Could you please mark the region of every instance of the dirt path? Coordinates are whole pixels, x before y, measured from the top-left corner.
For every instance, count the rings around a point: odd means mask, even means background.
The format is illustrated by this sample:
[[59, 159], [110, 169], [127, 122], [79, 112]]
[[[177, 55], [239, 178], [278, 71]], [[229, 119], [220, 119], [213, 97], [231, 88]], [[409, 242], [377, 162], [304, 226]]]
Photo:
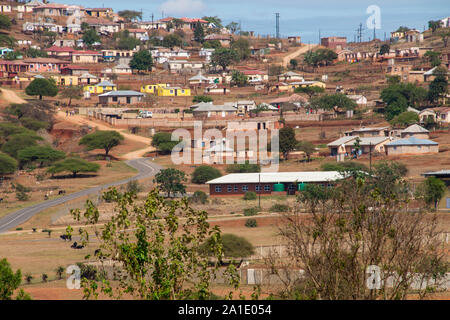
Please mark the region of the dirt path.
[[24, 99], [20, 98], [14, 91], [8, 89], [2, 88], [1, 89], [1, 99], [4, 100], [9, 103], [15, 103], [20, 104], [27, 103]]
[[61, 120], [73, 123], [79, 125], [88, 125], [92, 127], [95, 127], [100, 130], [111, 130], [116, 131], [120, 133], [127, 139], [134, 141], [143, 143], [149, 146], [148, 147], [127, 153], [120, 157], [126, 160], [131, 160], [141, 158], [147, 153], [155, 150], [155, 148], [150, 145], [152, 140], [152, 139], [128, 133], [123, 129], [119, 129], [115, 128], [103, 123], [94, 120], [90, 120], [80, 115], [68, 116], [62, 111], [58, 111], [56, 117]]
[[285, 67], [287, 67], [288, 66], [291, 59], [293, 59], [306, 52], [313, 49], [313, 48], [317, 46], [316, 44], [308, 44], [306, 45], [301, 47], [297, 50], [285, 56], [283, 59], [282, 65]]

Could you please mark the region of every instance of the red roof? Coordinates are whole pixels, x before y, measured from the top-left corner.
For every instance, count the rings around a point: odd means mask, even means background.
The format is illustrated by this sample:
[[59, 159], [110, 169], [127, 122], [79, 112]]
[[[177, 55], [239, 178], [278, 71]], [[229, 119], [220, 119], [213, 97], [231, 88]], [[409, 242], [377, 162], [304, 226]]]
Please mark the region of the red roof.
[[78, 70], [89, 70], [89, 68], [85, 67], [78, 66], [74, 65], [69, 65], [65, 67], [62, 69]]
[[76, 51], [76, 50], [70, 47], [63, 47], [53, 46], [51, 47], [46, 49], [43, 51], [50, 52], [71, 52]]

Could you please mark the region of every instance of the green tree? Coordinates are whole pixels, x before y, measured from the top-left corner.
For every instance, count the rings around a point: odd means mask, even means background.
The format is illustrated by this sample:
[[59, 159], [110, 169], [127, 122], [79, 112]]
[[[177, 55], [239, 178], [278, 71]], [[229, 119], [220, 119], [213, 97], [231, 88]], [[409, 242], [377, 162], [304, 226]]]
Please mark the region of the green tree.
[[162, 192], [166, 192], [169, 198], [177, 193], [186, 194], [186, 186], [182, 183], [186, 181], [186, 177], [184, 172], [173, 168], [167, 168], [169, 169], [164, 169], [159, 172], [155, 175], [154, 183], [157, 183]]
[[134, 55], [129, 64], [131, 68], [140, 71], [151, 71], [153, 66], [153, 59], [151, 53], [147, 50], [141, 50]]
[[61, 280], [65, 270], [63, 266], [58, 266], [60, 267], [57, 267], [55, 271], [57, 276], [59, 280]]
[[206, 193], [202, 191], [198, 190], [194, 192], [194, 193], [189, 199], [190, 202], [197, 203], [206, 204], [207, 202], [208, 197]]
[[236, 22], [232, 22], [227, 25], [226, 26], [227, 29], [233, 34], [235, 34], [239, 29], [239, 24]]
[[304, 56], [304, 62], [307, 64], [312, 66], [327, 65], [331, 64], [336, 58], [337, 60], [337, 55], [333, 50], [321, 48], [315, 51], [308, 51]]
[[380, 48], [380, 52], [379, 50], [380, 55], [383, 55], [390, 52], [390, 45], [388, 44], [383, 44]]
[[169, 34], [163, 38], [162, 44], [163, 46], [168, 48], [179, 47], [182, 45], [182, 39], [176, 34]]
[[73, 178], [76, 178], [78, 173], [82, 173], [97, 172], [101, 169], [99, 164], [89, 162], [79, 158], [67, 158], [67, 159], [57, 162], [50, 167], [47, 171], [52, 174], [55, 174], [63, 172], [71, 172]]
[[142, 12], [133, 10], [123, 10], [118, 12], [118, 15], [123, 18], [128, 22], [136, 21], [139, 20], [137, 19], [142, 20]]
[[296, 149], [304, 152], [307, 158], [307, 161], [310, 162], [311, 160], [311, 156], [315, 151], [316, 153], [316, 149], [314, 145], [314, 144], [308, 141], [299, 141], [297, 144]]
[[192, 101], [192, 102], [197, 103], [203, 102], [205, 103], [214, 101], [213, 100], [213, 98], [209, 96], [199, 95], [201, 96], [194, 96], [194, 97]]
[[385, 109], [385, 114], [386, 120], [390, 121], [396, 116], [406, 111], [408, 106], [419, 106], [426, 100], [427, 96], [427, 90], [421, 87], [416, 86], [415, 84], [409, 83], [405, 84], [402, 83], [398, 84], [394, 84], [382, 90], [380, 96], [381, 98], [387, 105]]
[[217, 48], [213, 53], [211, 57], [211, 64], [214, 66], [221, 66], [224, 71], [226, 71], [227, 67], [233, 63], [239, 60], [239, 56], [237, 52], [233, 49], [225, 48]]
[[204, 16], [202, 19], [209, 22], [209, 23], [213, 23], [217, 28], [217, 29], [221, 29], [223, 28], [222, 21], [218, 16]]
[[[234, 235], [235, 234], [223, 234], [221, 238], [222, 242], [223, 254], [225, 258], [245, 258], [250, 256], [254, 254], [255, 250], [253, 246], [246, 238]], [[213, 256], [215, 254], [210, 249], [214, 244], [214, 239], [209, 238], [203, 245], [202, 243], [201, 250], [209, 255]]]
[[24, 127], [20, 126], [16, 124], [5, 122], [0, 122], [0, 137], [4, 139], [12, 135], [21, 134], [27, 134], [32, 135], [35, 133], [34, 132]]
[[325, 91], [326, 90], [322, 87], [316, 86], [307, 86], [305, 87], [298, 87], [294, 89], [294, 92], [297, 93], [303, 93], [308, 95], [310, 100], [315, 96], [321, 93], [324, 93]]
[[56, 150], [48, 146], [31, 146], [23, 149], [18, 152], [17, 159], [21, 162], [22, 166], [24, 164], [36, 162], [39, 163], [40, 167], [43, 167], [44, 165], [48, 165], [56, 161], [64, 159], [66, 155], [63, 151]]
[[433, 73], [435, 77], [431, 83], [429, 85], [428, 97], [428, 101], [432, 102], [433, 103], [438, 102], [441, 98], [445, 98], [448, 91], [448, 87], [447, 72], [446, 68], [441, 67], [437, 67]]
[[242, 87], [248, 84], [248, 79], [246, 75], [239, 71], [235, 70], [232, 71], [232, 76], [231, 81], [233, 84], [239, 86], [237, 87]]
[[446, 187], [445, 183], [441, 180], [435, 177], [429, 177], [424, 181], [423, 185], [424, 195], [424, 199], [427, 204], [433, 204], [436, 210], [440, 201], [443, 197], [445, 193]]
[[450, 37], [450, 32], [448, 31], [442, 31], [444, 32], [440, 32], [439, 35], [441, 38], [443, 42], [445, 49], [448, 45], [448, 40]]
[[440, 20], [431, 20], [428, 22], [428, 26], [432, 31], [433, 34], [439, 27], [440, 29]]
[[9, 174], [14, 173], [17, 168], [18, 165], [16, 160], [8, 155], [4, 153], [0, 152], [0, 176], [3, 176]]
[[202, 24], [199, 22], [197, 22], [194, 27], [194, 39], [196, 42], [203, 43], [204, 41], [205, 34], [204, 31]]
[[17, 158], [19, 151], [28, 147], [32, 146], [36, 146], [38, 141], [43, 139], [42, 137], [38, 136], [34, 134], [18, 134], [12, 135], [8, 137], [8, 141], [2, 145], [2, 151], [6, 153], [15, 158]]
[[192, 175], [192, 182], [196, 184], [205, 184], [206, 182], [222, 176], [221, 171], [213, 167], [205, 165], [201, 166], [197, 167], [194, 171]]
[[21, 282], [22, 275], [20, 269], [14, 273], [11, 267], [6, 258], [3, 258], [0, 262], [0, 300], [12, 300], [12, 296], [14, 292], [19, 286]]
[[357, 104], [347, 96], [341, 93], [334, 94], [326, 94], [320, 97], [311, 100], [311, 106], [316, 109], [332, 110], [336, 107], [346, 110], [354, 110], [357, 106]]
[[295, 70], [296, 69], [298, 65], [298, 61], [295, 59], [291, 59], [289, 62], [289, 63], [291, 67], [291, 69]]
[[34, 80], [27, 86], [25, 91], [27, 95], [34, 96], [39, 96], [39, 100], [42, 100], [43, 95], [44, 96], [48, 96], [53, 97], [57, 95], [58, 93], [58, 89], [54, 80], [53, 79], [49, 79], [51, 80], [39, 78]]
[[122, 135], [116, 131], [96, 131], [96, 132], [86, 135], [80, 140], [79, 145], [85, 145], [89, 150], [100, 149], [105, 149], [105, 156], [108, 156], [110, 150], [121, 143], [125, 139]]
[[419, 122], [419, 117], [417, 113], [416, 112], [406, 111], [396, 116], [390, 121], [391, 125], [403, 127], [411, 125]]
[[66, 88], [60, 93], [60, 94], [62, 98], [69, 99], [68, 107], [69, 106], [71, 106], [72, 99], [80, 100], [83, 96], [83, 89], [79, 86], [70, 86]]
[[30, 117], [21, 117], [20, 120], [20, 124], [26, 128], [33, 131], [37, 131], [41, 129], [49, 129], [49, 123], [48, 123], [44, 121], [40, 121]]
[[213, 49], [217, 49], [222, 47], [222, 46], [219, 40], [208, 40], [204, 42], [203, 41], [202, 47], [206, 49], [210, 48]]
[[249, 40], [241, 37], [236, 40], [232, 42], [231, 47], [233, 49], [237, 52], [239, 60], [245, 60], [249, 58], [250, 56], [250, 45]]
[[10, 30], [11, 28], [11, 19], [6, 15], [0, 14], [0, 30]]
[[358, 162], [350, 161], [345, 161], [343, 162], [342, 162], [325, 163], [321, 165], [321, 170], [326, 171], [332, 171], [349, 172], [360, 171], [369, 172], [369, 169], [363, 164]]
[[424, 55], [423, 56], [429, 63], [430, 61], [431, 66], [434, 67], [440, 66], [442, 62], [440, 58], [441, 53], [440, 52], [432, 51], [426, 51]]
[[101, 42], [101, 41], [100, 37], [95, 29], [92, 28], [85, 31], [82, 37], [83, 42], [86, 46], [91, 47], [94, 43]]
[[289, 152], [294, 151], [298, 143], [295, 136], [295, 130], [290, 127], [283, 127], [283, 128], [279, 130], [279, 145], [280, 151], [283, 155], [284, 159], [287, 160], [288, 158]]
[[[199, 211], [189, 207], [187, 199], [167, 201], [159, 195], [157, 189], [150, 192], [145, 202], [135, 204], [133, 194], [120, 195], [114, 188], [107, 197], [114, 199], [115, 206], [121, 214], [113, 217], [105, 225], [105, 230], [97, 235], [100, 252], [96, 257], [99, 262], [106, 258], [113, 261], [113, 272], [118, 279], [114, 285], [107, 279], [103, 278], [91, 280], [83, 279], [81, 284], [85, 293], [85, 299], [98, 298], [99, 291], [112, 298], [121, 298], [125, 291], [134, 298], [152, 300], [204, 300], [213, 298], [210, 287], [211, 281], [215, 278], [223, 256], [219, 227], [212, 228], [207, 221], [208, 217], [207, 212]], [[89, 238], [88, 230], [99, 222], [98, 209], [88, 200], [84, 213], [77, 209], [70, 211], [77, 221], [85, 219], [88, 228], [81, 228], [86, 244]], [[224, 274], [227, 283], [231, 283], [234, 289], [239, 288], [239, 276], [231, 265]], [[213, 267], [209, 266], [209, 257], [199, 249], [208, 238], [212, 238], [210, 250], [215, 253]], [[231, 293], [227, 298], [233, 298]]]

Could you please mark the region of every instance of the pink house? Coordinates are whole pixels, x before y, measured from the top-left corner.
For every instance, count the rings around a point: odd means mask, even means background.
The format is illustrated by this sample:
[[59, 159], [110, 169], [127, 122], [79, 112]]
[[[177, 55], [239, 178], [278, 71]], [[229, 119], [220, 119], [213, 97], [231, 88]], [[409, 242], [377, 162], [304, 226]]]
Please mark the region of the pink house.
[[61, 69], [66, 66], [70, 64], [68, 61], [63, 61], [58, 59], [50, 58], [29, 58], [27, 59], [23, 59], [24, 63], [28, 64], [30, 73], [31, 72], [47, 72], [60, 73]]

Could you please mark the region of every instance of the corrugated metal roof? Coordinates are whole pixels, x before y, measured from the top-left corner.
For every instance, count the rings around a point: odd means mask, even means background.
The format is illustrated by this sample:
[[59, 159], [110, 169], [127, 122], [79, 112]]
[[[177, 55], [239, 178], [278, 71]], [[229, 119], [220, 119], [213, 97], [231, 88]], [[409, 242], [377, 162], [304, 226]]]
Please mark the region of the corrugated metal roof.
[[419, 139], [413, 136], [406, 139], [403, 139], [395, 140], [385, 145], [388, 146], [395, 146], [414, 145], [438, 145], [438, 143], [431, 140], [425, 139]]
[[402, 133], [428, 133], [430, 132], [426, 129], [416, 124], [413, 124], [402, 131]]
[[329, 147], [337, 147], [347, 143], [352, 140], [356, 139], [356, 136], [344, 136], [332, 142], [327, 145]]
[[113, 91], [103, 94], [99, 95], [99, 97], [110, 96], [144, 96], [144, 94], [142, 93], [130, 90], [123, 90], [119, 91]]
[[339, 180], [345, 178], [342, 174], [336, 171], [311, 171], [309, 172], [273, 172], [251, 173], [241, 173], [229, 174], [206, 182], [206, 184], [248, 183], [283, 183], [306, 182], [326, 182]]

